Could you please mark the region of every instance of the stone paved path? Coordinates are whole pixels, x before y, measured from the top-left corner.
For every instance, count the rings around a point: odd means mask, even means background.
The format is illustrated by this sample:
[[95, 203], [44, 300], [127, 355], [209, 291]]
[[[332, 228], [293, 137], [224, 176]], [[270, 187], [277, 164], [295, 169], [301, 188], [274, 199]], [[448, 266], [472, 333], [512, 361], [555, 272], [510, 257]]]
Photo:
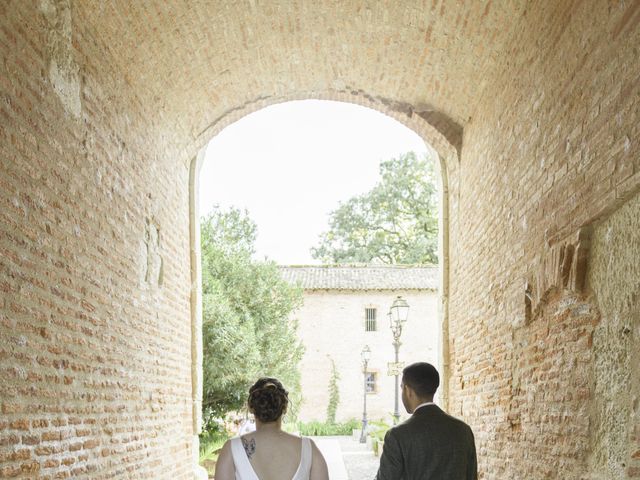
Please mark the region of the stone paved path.
[[316, 444], [322, 453], [328, 466], [329, 476], [330, 480], [349, 480], [343, 459], [341, 448], [339, 440], [340, 437], [314, 437], [313, 439]]
[[342, 437], [315, 437], [314, 440], [325, 457], [329, 470], [329, 478], [332, 480], [373, 480], [377, 471], [379, 463], [379, 458], [374, 455], [371, 450], [351, 437], [346, 436]]
[[372, 450], [351, 437], [340, 437], [339, 441], [342, 452], [343, 458], [348, 475], [348, 480], [373, 480], [377, 472], [379, 464], [379, 458], [374, 455]]

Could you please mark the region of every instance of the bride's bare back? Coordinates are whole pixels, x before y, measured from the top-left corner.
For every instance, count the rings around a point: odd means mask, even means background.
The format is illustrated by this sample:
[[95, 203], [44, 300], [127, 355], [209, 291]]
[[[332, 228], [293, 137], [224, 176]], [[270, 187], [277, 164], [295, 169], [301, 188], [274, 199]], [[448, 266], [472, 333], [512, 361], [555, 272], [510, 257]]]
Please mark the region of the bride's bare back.
[[[281, 431], [275, 423], [269, 425], [259, 425], [257, 431], [240, 437], [244, 451], [242, 454], [246, 456], [253, 471], [260, 480], [292, 480], [297, 473], [296, 480], [300, 478], [312, 480], [328, 480], [328, 473], [325, 460], [318, 448], [311, 440], [311, 467], [307, 478], [307, 471], [297, 472], [301, 464], [302, 448], [302, 438]], [[235, 480], [237, 478], [230, 439], [224, 446], [217, 462], [215, 480]], [[242, 480], [242, 471], [239, 476]]]
[[[309, 439], [305, 439], [304, 446], [301, 438], [281, 430], [282, 417], [288, 405], [288, 394], [280, 382], [276, 379], [265, 377], [258, 380], [250, 389], [248, 405], [250, 410], [256, 417], [256, 431], [242, 436], [240, 439], [244, 453], [240, 448], [237, 438], [226, 442], [218, 458], [215, 475], [215, 480], [255, 480], [256, 475], [260, 480], [328, 480], [328, 472], [326, 463], [322, 454], [315, 444]], [[303, 462], [303, 448], [306, 452]], [[303, 468], [298, 472], [301, 464]]]
[[263, 428], [241, 437], [243, 446], [255, 473], [262, 480], [273, 480], [292, 479], [300, 465], [301, 455], [302, 439], [277, 429]]

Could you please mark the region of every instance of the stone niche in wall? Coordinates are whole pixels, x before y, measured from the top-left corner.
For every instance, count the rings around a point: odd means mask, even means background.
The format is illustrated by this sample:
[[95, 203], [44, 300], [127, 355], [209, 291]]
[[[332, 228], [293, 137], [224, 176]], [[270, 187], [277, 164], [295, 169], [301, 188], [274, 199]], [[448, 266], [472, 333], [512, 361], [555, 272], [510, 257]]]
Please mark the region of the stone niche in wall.
[[158, 287], [163, 285], [163, 260], [161, 252], [160, 239], [160, 228], [154, 221], [147, 219], [145, 227], [144, 237], [141, 243], [140, 255], [141, 271], [140, 282], [148, 287]]
[[547, 248], [541, 255], [537, 256], [530, 269], [525, 282], [524, 303], [524, 311], [519, 317], [518, 326], [527, 325], [539, 314], [541, 307], [545, 304], [552, 293], [560, 291], [568, 291], [574, 293], [581, 294], [585, 292], [587, 280], [588, 263], [592, 232], [592, 226], [585, 226], [567, 238]]

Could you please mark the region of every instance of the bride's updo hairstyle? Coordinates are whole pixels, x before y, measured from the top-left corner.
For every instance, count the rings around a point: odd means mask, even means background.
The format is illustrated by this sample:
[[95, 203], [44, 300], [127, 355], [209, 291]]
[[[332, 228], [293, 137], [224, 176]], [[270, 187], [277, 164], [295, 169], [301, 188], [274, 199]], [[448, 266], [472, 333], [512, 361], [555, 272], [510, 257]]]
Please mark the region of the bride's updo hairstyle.
[[288, 397], [288, 393], [278, 379], [267, 377], [262, 377], [249, 390], [248, 406], [250, 410], [259, 421], [266, 423], [277, 421], [286, 411], [289, 402]]

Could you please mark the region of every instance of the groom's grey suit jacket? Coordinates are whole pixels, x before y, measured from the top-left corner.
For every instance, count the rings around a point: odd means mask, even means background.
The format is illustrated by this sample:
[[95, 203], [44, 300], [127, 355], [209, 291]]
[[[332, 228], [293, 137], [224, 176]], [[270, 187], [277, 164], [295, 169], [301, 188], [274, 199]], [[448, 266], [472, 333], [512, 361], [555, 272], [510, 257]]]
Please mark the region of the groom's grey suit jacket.
[[431, 404], [418, 408], [408, 420], [390, 429], [385, 435], [384, 444], [376, 480], [477, 480], [477, 462], [474, 438], [471, 428], [463, 422], [443, 412], [438, 406]]

